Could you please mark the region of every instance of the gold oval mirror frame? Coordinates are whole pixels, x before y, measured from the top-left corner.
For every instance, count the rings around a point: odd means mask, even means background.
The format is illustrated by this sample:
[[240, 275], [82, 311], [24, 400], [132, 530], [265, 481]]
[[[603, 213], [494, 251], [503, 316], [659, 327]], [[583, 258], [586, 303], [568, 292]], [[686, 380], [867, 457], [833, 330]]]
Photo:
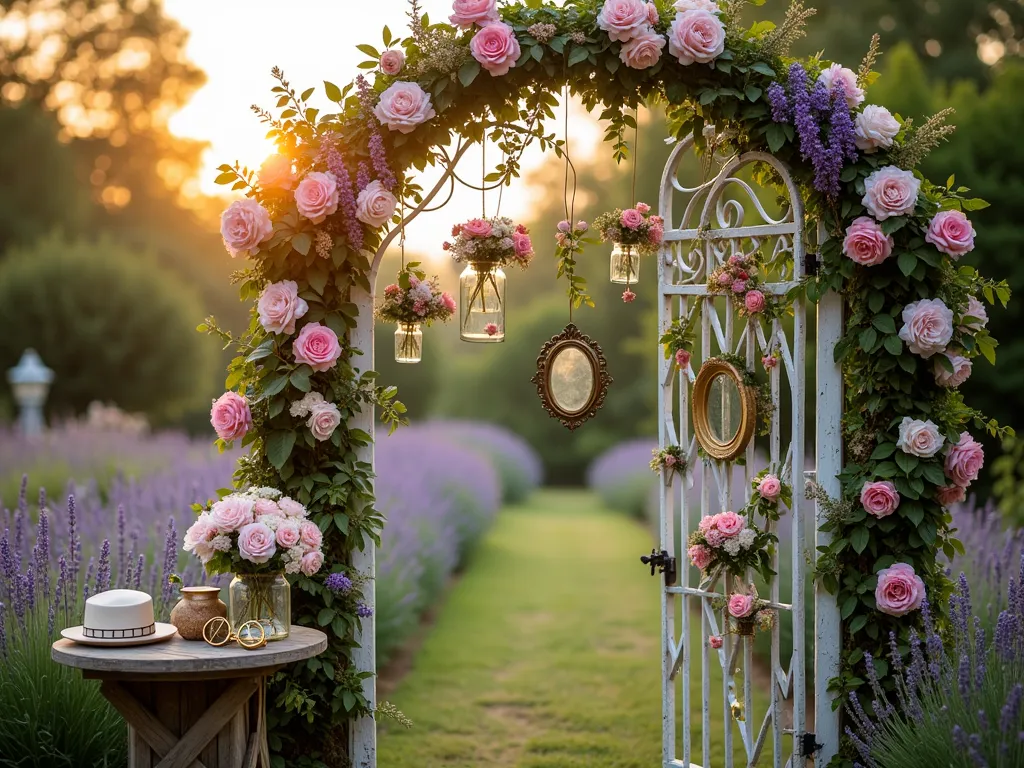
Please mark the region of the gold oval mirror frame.
[[731, 461], [742, 455], [753, 435], [756, 423], [756, 399], [751, 389], [744, 383], [742, 374], [731, 362], [718, 358], [710, 358], [702, 365], [694, 383], [691, 402], [695, 436], [706, 453], [714, 459]]
[[531, 380], [536, 386], [545, 410], [569, 429], [573, 430], [595, 415], [602, 406], [609, 386], [613, 381], [607, 371], [607, 363], [599, 345], [581, 332], [575, 325], [570, 323], [561, 333], [551, 338], [543, 347], [537, 360], [537, 372]]

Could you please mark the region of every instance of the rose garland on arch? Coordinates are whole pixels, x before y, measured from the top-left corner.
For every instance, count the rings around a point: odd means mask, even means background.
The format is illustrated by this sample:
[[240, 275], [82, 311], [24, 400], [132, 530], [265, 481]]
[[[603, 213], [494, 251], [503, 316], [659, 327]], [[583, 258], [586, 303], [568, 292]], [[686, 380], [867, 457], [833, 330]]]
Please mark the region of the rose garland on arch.
[[[353, 414], [371, 402], [393, 403], [394, 395], [355, 370], [347, 337], [355, 318], [349, 298], [354, 285], [370, 290], [366, 276], [380, 227], [363, 220], [388, 208], [385, 193], [418, 194], [412, 184], [397, 185], [407, 171], [445, 160], [435, 149], [455, 135], [479, 141], [487, 113], [501, 119], [508, 142], [545, 141], [541, 129], [517, 127], [523, 99], [545, 117], [564, 83], [590, 107], [604, 103], [613, 141], [620, 143], [630, 110], [649, 98], [666, 102], [673, 137], [692, 135], [699, 150], [707, 146], [704, 127], [730, 128], [729, 150], [768, 151], [790, 166], [810, 219], [824, 223], [820, 274], [805, 285], [809, 299], [834, 288], [846, 301], [845, 335], [838, 351], [846, 377], [844, 434], [848, 461], [842, 477], [844, 512], [829, 519], [835, 542], [818, 560], [819, 577], [837, 594], [844, 620], [843, 672], [833, 689], [844, 692], [858, 687], [865, 650], [881, 660], [891, 631], [904, 647], [923, 591], [939, 606], [949, 589], [935, 553], [956, 551], [943, 508], [976, 477], [983, 455], [965, 430], [970, 424], [998, 433], [957, 391], [979, 355], [993, 360], [995, 344], [986, 331], [984, 301], [1006, 303], [1009, 291], [957, 262], [972, 246], [974, 233], [966, 214], [982, 206], [952, 180], [938, 186], [912, 171], [948, 133], [941, 115], [918, 126], [864, 102], [863, 90], [872, 78], [873, 46], [859, 72], [817, 60], [794, 62], [785, 55], [810, 11], [795, 2], [782, 24], [740, 25], [741, 2], [679, 0], [671, 20], [642, 0], [569, 0], [563, 8], [535, 0], [498, 9], [492, 0], [456, 0], [452, 26], [427, 23], [413, 3], [411, 37], [401, 40], [384, 30], [385, 53], [372, 52], [373, 83], [360, 78], [348, 86], [323, 85], [338, 112], [320, 114], [277, 73], [278, 119], [261, 110], [283, 158], [264, 164], [259, 177], [244, 168], [223, 166], [220, 181], [246, 191], [247, 199], [233, 207], [222, 228], [231, 253], [255, 257], [257, 268], [242, 276], [242, 298], [253, 301], [275, 284], [264, 314], [283, 331], [269, 331], [255, 318], [241, 341], [208, 326], [240, 347], [227, 387], [213, 414], [224, 439], [243, 438], [252, 451], [239, 468], [239, 484], [301, 489], [311, 497], [311, 515], [325, 532], [325, 554], [332, 568], [341, 568], [356, 541], [380, 526], [371, 506], [369, 470], [347, 458], [366, 437], [346, 427]], [[354, 617], [346, 611], [327, 621], [333, 632], [327, 676], [306, 670], [283, 684], [273, 721], [329, 721], [335, 712], [360, 714], [366, 710], [345, 659]], [[309, 388], [337, 406], [343, 419], [324, 445], [284, 408]], [[298, 581], [310, 600], [299, 610], [299, 621], [317, 621], [315, 607], [332, 609], [333, 592], [317, 582]], [[328, 728], [311, 726], [291, 749], [323, 756]], [[891, 483], [898, 507], [877, 492], [858, 503], [866, 483]], [[307, 363], [295, 356], [294, 345], [308, 349]], [[401, 416], [396, 405], [384, 411], [392, 422]], [[517, 174], [509, 162], [504, 179]]]

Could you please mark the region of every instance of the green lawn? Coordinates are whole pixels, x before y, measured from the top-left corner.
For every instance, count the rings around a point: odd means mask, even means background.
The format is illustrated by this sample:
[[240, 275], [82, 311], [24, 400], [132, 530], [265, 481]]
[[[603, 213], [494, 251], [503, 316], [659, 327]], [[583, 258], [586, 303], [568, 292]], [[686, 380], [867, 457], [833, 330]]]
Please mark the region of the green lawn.
[[[542, 491], [524, 505], [505, 509], [460, 581], [454, 586], [407, 675], [388, 698], [416, 723], [412, 731], [384, 722], [380, 730], [379, 763], [387, 768], [514, 766], [521, 768], [649, 768], [660, 763], [661, 727], [658, 589], [637, 558], [651, 547], [649, 535], [639, 524], [601, 508], [594, 495], [573, 491]], [[717, 675], [712, 682], [714, 712], [721, 712], [721, 681]], [[699, 661], [694, 674], [693, 698], [699, 730]], [[722, 764], [721, 732], [715, 732], [712, 765]], [[699, 638], [694, 637], [694, 653], [699, 653]]]

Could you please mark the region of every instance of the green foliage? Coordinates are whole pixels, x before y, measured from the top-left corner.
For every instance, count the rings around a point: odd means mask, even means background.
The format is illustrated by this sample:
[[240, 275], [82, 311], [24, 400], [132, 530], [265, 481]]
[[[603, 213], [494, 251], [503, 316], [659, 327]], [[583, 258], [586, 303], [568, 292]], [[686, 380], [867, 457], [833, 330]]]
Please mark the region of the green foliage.
[[193, 333], [194, 319], [199, 310], [190, 289], [154, 263], [150, 254], [134, 252], [105, 237], [92, 244], [83, 240], [68, 241], [57, 235], [46, 237], [32, 247], [15, 250], [0, 266], [0, 322], [6, 330], [0, 337], [0, 370], [14, 366], [25, 348], [34, 347], [56, 375], [47, 406], [56, 414], [81, 412], [93, 400], [117, 403], [122, 409], [158, 417], [173, 416], [201, 402], [214, 367], [214, 347]]

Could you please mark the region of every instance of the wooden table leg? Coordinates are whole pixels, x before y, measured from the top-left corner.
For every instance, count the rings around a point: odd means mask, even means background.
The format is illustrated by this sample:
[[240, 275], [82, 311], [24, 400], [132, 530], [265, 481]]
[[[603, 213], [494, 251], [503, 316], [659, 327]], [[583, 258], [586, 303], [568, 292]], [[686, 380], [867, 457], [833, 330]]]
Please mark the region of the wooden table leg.
[[188, 768], [199, 755], [207, 744], [233, 719], [240, 720], [238, 724], [232, 723], [232, 742], [237, 737], [239, 744], [237, 762], [233, 764], [240, 767], [245, 749], [245, 733], [244, 708], [249, 699], [258, 691], [260, 681], [252, 677], [236, 681], [215, 701], [196, 724], [186, 732], [167, 754], [165, 754], [155, 768]]
[[[141, 703], [117, 682], [108, 680], [101, 683], [101, 693], [115, 708], [133, 729], [136, 739], [132, 747], [133, 755], [132, 768], [142, 762], [149, 766], [148, 753], [150, 748], [162, 758], [172, 750], [178, 741], [177, 737]], [[191, 763], [192, 768], [207, 768], [202, 762], [196, 760]], [[142, 752], [146, 752], [146, 758], [141, 758]]]

